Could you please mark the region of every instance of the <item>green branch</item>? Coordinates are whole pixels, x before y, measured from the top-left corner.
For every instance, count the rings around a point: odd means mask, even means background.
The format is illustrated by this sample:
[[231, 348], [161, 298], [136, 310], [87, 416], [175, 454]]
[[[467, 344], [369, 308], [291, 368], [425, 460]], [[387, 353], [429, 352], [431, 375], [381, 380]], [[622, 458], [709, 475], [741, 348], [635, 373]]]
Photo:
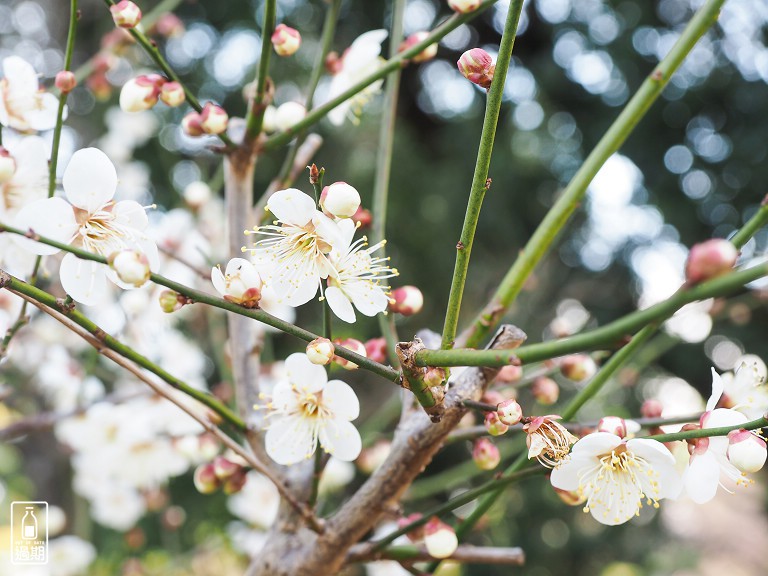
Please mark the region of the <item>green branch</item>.
[[488, 91], [485, 113], [472, 183], [460, 239], [456, 246], [456, 258], [443, 329], [441, 347], [448, 350], [454, 346], [462, 300], [474, 238], [484, 197], [490, 185], [488, 176], [498, 120], [502, 103], [506, 77], [516, 36], [520, 16], [523, 6], [523, 0], [513, 0], [510, 4], [502, 37], [493, 80]]
[[673, 433], [660, 434], [644, 437], [646, 439], [656, 440], [663, 443], [676, 441], [715, 436], [724, 436], [734, 430], [744, 429], [745, 430], [753, 430], [761, 428], [768, 427], [768, 414], [762, 417], [742, 424], [720, 427], [690, 430]]
[[[158, 274], [152, 273], [149, 279], [155, 283], [164, 286], [184, 296], [193, 302], [202, 303], [257, 320], [300, 339], [309, 342], [320, 336], [276, 317], [260, 309], [249, 309], [225, 300], [188, 287]], [[105, 257], [29, 232], [23, 231], [0, 223], [0, 232], [13, 233], [76, 255], [79, 258], [107, 265], [107, 261]], [[359, 366], [381, 376], [386, 379], [399, 384], [400, 380], [400, 372], [388, 366], [383, 365], [344, 347], [336, 346], [335, 351], [336, 355], [355, 363]]]
[[287, 130], [273, 136], [265, 141], [262, 149], [269, 150], [288, 143], [296, 135], [326, 116], [335, 107], [362, 91], [373, 83], [400, 68], [405, 61], [416, 55], [432, 44], [438, 41], [456, 28], [472, 19], [499, 0], [484, 0], [478, 9], [468, 14], [455, 14], [436, 28], [421, 42], [389, 59], [375, 72], [366, 77], [336, 97], [309, 112], [306, 117]]
[[498, 323], [517, 296], [535, 267], [544, 256], [584, 197], [588, 186], [609, 157], [619, 149], [663, 90], [670, 78], [697, 42], [716, 21], [720, 8], [725, 0], [709, 0], [696, 14], [683, 31], [678, 40], [667, 55], [647, 78], [584, 162], [538, 227], [500, 284], [491, 300], [474, 320], [472, 324], [458, 339], [461, 346], [476, 347]]
[[212, 410], [224, 420], [242, 432], [247, 430], [246, 424], [236, 414], [214, 397], [192, 387], [170, 374], [160, 367], [128, 346], [111, 336], [75, 308], [74, 303], [70, 300], [60, 299], [46, 292], [12, 276], [0, 269], [0, 288], [5, 288], [25, 295], [53, 309], [60, 311], [81, 327], [86, 330], [106, 346], [145, 369], [150, 371], [176, 389], [197, 400]]
[[262, 44], [258, 72], [256, 94], [248, 109], [246, 119], [246, 139], [251, 141], [261, 133], [265, 109], [269, 103], [265, 97], [267, 92], [269, 64], [272, 50], [271, 37], [274, 31], [276, 18], [276, 0], [266, 0], [264, 4], [264, 20], [262, 30]]
[[753, 237], [756, 232], [768, 223], [768, 196], [762, 201], [758, 210], [730, 240], [739, 250]]

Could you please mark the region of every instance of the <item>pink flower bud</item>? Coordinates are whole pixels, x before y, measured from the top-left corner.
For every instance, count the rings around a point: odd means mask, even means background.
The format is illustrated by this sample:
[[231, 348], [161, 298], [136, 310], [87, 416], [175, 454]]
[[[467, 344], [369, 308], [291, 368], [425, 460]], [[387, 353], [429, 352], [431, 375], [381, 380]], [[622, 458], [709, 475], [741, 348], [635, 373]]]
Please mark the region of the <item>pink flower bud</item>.
[[522, 408], [518, 402], [512, 399], [501, 401], [497, 406], [497, 414], [500, 421], [506, 425], [511, 426], [519, 423], [523, 416]]
[[92, 92], [97, 101], [102, 101], [108, 100], [111, 96], [113, 89], [112, 85], [107, 79], [105, 73], [96, 72], [92, 74], [87, 78], [86, 83], [87, 88]]
[[663, 410], [663, 405], [659, 400], [653, 399], [649, 399], [644, 401], [640, 409], [641, 415], [646, 418], [661, 418]]
[[177, 38], [184, 34], [185, 30], [185, 27], [182, 21], [172, 12], [167, 12], [160, 17], [154, 27], [158, 34], [167, 38]]
[[133, 28], [138, 25], [142, 17], [142, 13], [137, 5], [129, 0], [123, 0], [111, 6], [110, 9], [115, 25], [119, 27], [128, 29]]
[[223, 492], [228, 495], [234, 494], [240, 491], [244, 486], [247, 480], [246, 469], [240, 468], [241, 469], [223, 481]]
[[213, 461], [214, 472], [219, 480], [225, 480], [242, 470], [242, 466], [234, 462], [233, 462], [222, 456], [216, 456]]
[[600, 432], [605, 432], [613, 434], [621, 438], [625, 438], [627, 434], [627, 426], [625, 420], [622, 418], [614, 416], [604, 416], [598, 423], [597, 430]]
[[500, 436], [507, 432], [509, 426], [501, 421], [497, 412], [487, 412], [484, 420], [484, 424], [489, 434], [493, 436]]
[[499, 450], [493, 443], [492, 441], [486, 438], [480, 438], [474, 442], [472, 455], [473, 459], [478, 468], [482, 470], [494, 470], [498, 465], [501, 458]]
[[407, 285], [398, 288], [392, 291], [389, 308], [393, 312], [401, 314], [405, 316], [410, 316], [419, 313], [423, 306], [423, 296], [421, 291], [415, 286]]
[[765, 440], [753, 433], [743, 429], [728, 432], [729, 445], [727, 451], [728, 460], [742, 473], [754, 473], [760, 470], [764, 466], [768, 452]]
[[[429, 34], [425, 31], [419, 31], [421, 32], [416, 32], [407, 37], [399, 46], [399, 53], [409, 49], [425, 40]], [[409, 60], [414, 63], [421, 63], [432, 59], [436, 56], [438, 48], [437, 43], [432, 43]]]
[[[412, 523], [421, 519], [423, 515], [420, 513], [413, 513], [409, 515], [401, 518], [397, 520], [398, 529], [404, 528]], [[412, 542], [417, 542], [423, 539], [424, 535], [424, 526], [421, 525], [407, 532], [406, 535]]]
[[0, 146], [0, 184], [4, 184], [12, 179], [16, 171], [16, 162], [5, 147]]
[[559, 395], [559, 385], [551, 378], [542, 376], [535, 379], [531, 387], [531, 391], [537, 402], [543, 405], [551, 405], [557, 402]]
[[441, 521], [436, 517], [432, 517], [424, 527], [424, 544], [429, 554], [435, 558], [446, 558], [452, 555], [456, 550], [458, 546], [458, 539], [453, 528]]
[[159, 97], [162, 102], [171, 107], [177, 107], [186, 101], [186, 96], [183, 88], [181, 84], [172, 80], [171, 82], [166, 82], [162, 87]]
[[126, 112], [138, 112], [150, 109], [157, 103], [161, 88], [165, 81], [161, 76], [155, 74], [139, 76], [128, 81], [121, 90], [119, 102], [121, 109]]
[[205, 105], [200, 115], [200, 125], [204, 133], [211, 134], [220, 134], [226, 131], [228, 123], [228, 116], [224, 109], [219, 106], [209, 102], [205, 104]]
[[493, 405], [497, 405], [502, 402], [507, 398], [498, 391], [496, 390], [486, 390], [481, 398], [481, 402], [486, 404]]
[[690, 284], [694, 284], [717, 277], [731, 271], [738, 257], [738, 251], [732, 243], [723, 239], [712, 239], [693, 246], [690, 251], [685, 269], [686, 279]]
[[445, 383], [447, 377], [446, 368], [430, 366], [424, 372], [424, 382], [428, 387], [441, 386]]
[[159, 302], [162, 310], [167, 313], [172, 313], [179, 310], [187, 303], [184, 297], [174, 291], [168, 290], [163, 290], [159, 296]]
[[182, 130], [188, 135], [193, 137], [200, 136], [204, 133], [201, 122], [202, 122], [201, 115], [193, 111], [184, 116], [182, 120]]
[[495, 382], [504, 384], [508, 384], [516, 382], [522, 378], [523, 370], [521, 366], [507, 365], [500, 369], [495, 378]]
[[597, 372], [597, 367], [594, 361], [590, 356], [583, 354], [575, 354], [562, 358], [560, 365], [561, 374], [567, 378], [576, 382], [580, 382], [592, 377]]
[[359, 229], [363, 230], [369, 228], [372, 224], [373, 217], [371, 212], [361, 206], [357, 210], [351, 217], [354, 222], [358, 225]]
[[150, 276], [150, 268], [148, 259], [144, 253], [134, 250], [123, 250], [110, 256], [109, 261], [111, 268], [116, 272], [119, 279], [123, 282], [137, 288], [146, 283]]
[[301, 38], [300, 34], [296, 29], [289, 27], [284, 24], [278, 24], [270, 38], [276, 53], [281, 56], [288, 56], [293, 55], [299, 49], [301, 42]]
[[321, 337], [313, 340], [306, 346], [306, 354], [312, 364], [323, 365], [328, 365], [334, 358], [334, 354], [335, 348], [332, 342], [326, 338]]
[[463, 53], [457, 63], [458, 69], [463, 76], [472, 82], [486, 89], [490, 88], [495, 70], [495, 65], [491, 56], [485, 51], [479, 48], [474, 48]]
[[360, 196], [357, 190], [350, 185], [344, 182], [337, 182], [323, 188], [319, 201], [320, 206], [324, 213], [330, 217], [339, 218], [348, 218], [354, 215], [360, 206], [361, 202]]
[[478, 9], [481, 3], [481, 0], [448, 0], [448, 4], [455, 12], [460, 13], [466, 13], [474, 11]]
[[[364, 344], [358, 340], [351, 338], [345, 339], [335, 339], [334, 344], [348, 349], [362, 356], [366, 356], [366, 349]], [[349, 370], [354, 370], [358, 368], [358, 365], [338, 356], [335, 356], [334, 361], [343, 368]]]
[[387, 344], [385, 338], [384, 337], [371, 339], [365, 342], [366, 353], [367, 357], [376, 362], [383, 363], [387, 361]]
[[62, 93], [67, 94], [73, 90], [76, 87], [77, 83], [74, 73], [68, 70], [64, 70], [57, 73], [55, 79], [55, 85]]
[[199, 492], [203, 494], [210, 494], [216, 491], [220, 487], [221, 483], [215, 472], [214, 466], [212, 463], [208, 463], [198, 466], [195, 470], [193, 477], [194, 485]]

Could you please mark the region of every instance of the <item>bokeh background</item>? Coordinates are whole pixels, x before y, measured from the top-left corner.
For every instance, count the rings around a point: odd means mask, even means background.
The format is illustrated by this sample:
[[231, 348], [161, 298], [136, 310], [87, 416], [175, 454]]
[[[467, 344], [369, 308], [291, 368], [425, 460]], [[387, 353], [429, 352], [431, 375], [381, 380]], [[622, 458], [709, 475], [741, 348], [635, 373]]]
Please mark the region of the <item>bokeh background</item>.
[[[702, 39], [622, 149], [611, 158], [595, 180], [583, 205], [526, 287], [508, 317], [535, 341], [605, 322], [669, 296], [680, 285], [688, 246], [711, 237], [727, 237], [750, 217], [765, 195], [768, 176], [768, 5], [762, 0], [728, 0], [717, 25]], [[493, 182], [481, 213], [461, 319], [468, 320], [482, 307], [557, 195], [648, 73], [670, 48], [700, 0], [531, 0], [526, 5], [509, 75], [490, 174]], [[440, 332], [482, 121], [485, 94], [459, 76], [454, 63], [464, 50], [477, 46], [496, 51], [508, 3], [503, 1], [442, 40], [436, 60], [403, 69], [387, 223], [388, 252], [401, 274], [398, 283], [417, 285], [425, 294], [425, 308], [417, 317], [397, 320], [401, 337], [408, 338], [424, 327]], [[768, 562], [758, 551], [766, 531], [766, 493], [760, 476], [756, 485], [700, 508], [684, 502], [664, 504], [662, 514], [648, 514], [622, 527], [605, 528], [577, 509], [565, 508], [546, 483], [537, 478], [510, 489], [472, 541], [476, 543], [523, 546], [527, 557], [525, 568], [465, 567], [463, 574], [595, 575], [614, 576], [714, 574], [765, 574]], [[67, 512], [69, 530], [95, 543], [99, 557], [88, 574], [237, 574], [244, 564], [226, 529], [232, 518], [223, 495], [200, 497], [187, 474], [173, 479], [161, 492], [186, 513], [182, 525], [168, 529], [163, 505], [125, 533], [104, 527], [89, 518], [87, 503], [73, 493], [67, 454], [43, 431], [0, 446], [0, 472], [8, 493], [41, 494]], [[97, 142], [118, 164], [123, 193], [158, 205], [158, 215], [182, 204], [181, 194], [190, 181], [205, 180], [220, 194], [219, 157], [178, 129], [183, 110], [157, 109], [139, 122], [124, 121], [115, 110], [120, 85], [140, 71], [152, 69], [151, 62], [133, 46], [120, 51], [107, 77], [112, 89], [93, 90], [82, 84], [70, 96], [60, 169], [74, 150]], [[767, 357], [765, 301], [758, 285], [733, 300], [692, 307], [668, 326], [609, 387], [609, 393], [582, 412], [585, 420], [609, 413], [632, 417], [646, 397], [662, 398], [670, 415], [696, 412], [710, 388], [710, 366], [729, 371], [743, 352]], [[200, 99], [221, 102], [232, 116], [244, 115], [243, 86], [252, 80], [259, 58], [262, 2], [196, 0], [177, 3], [185, 31], [160, 43], [165, 55]], [[0, 58], [16, 53], [33, 63], [47, 86], [62, 65], [69, 3], [59, 0], [3, 0], [0, 4]], [[316, 127], [325, 140], [315, 159], [331, 179], [354, 184], [370, 208], [381, 107], [380, 97], [367, 107], [358, 125]], [[295, 57], [274, 62], [275, 103], [302, 99], [326, 7], [321, 1], [280, 0], [277, 18], [301, 30], [305, 44]], [[388, 26], [388, 1], [344, 0], [334, 48], [341, 51], [363, 31]], [[103, 2], [82, 0], [74, 67], [93, 57], [114, 27]], [[409, 0], [405, 18], [406, 33], [429, 29], [448, 15], [448, 7], [436, 0]], [[6, 382], [16, 393], [10, 409], [28, 412], [44, 406], [24, 386], [24, 371], [6, 370]], [[391, 393], [360, 373], [349, 377], [362, 397], [364, 419]], [[256, 193], [263, 191], [280, 168], [285, 150], [276, 150], [258, 160]], [[468, 447], [458, 444], [440, 455], [425, 476], [444, 474], [469, 456]], [[265, 354], [281, 359], [301, 345], [287, 337], [274, 337]], [[339, 334], [366, 339], [376, 335], [376, 321], [338, 328]], [[744, 249], [742, 259], [758, 258], [765, 252], [768, 236], [763, 230]], [[299, 310], [298, 324], [319, 328], [317, 309]], [[483, 480], [459, 474], [444, 486], [451, 491]], [[210, 387], [222, 380], [217, 370], [207, 365], [202, 375]], [[446, 495], [440, 490], [421, 499], [422, 504], [435, 504]], [[562, 399], [574, 392], [574, 385], [562, 380]], [[386, 433], [377, 420], [369, 433]], [[317, 100], [322, 102], [327, 80], [321, 82]], [[157, 3], [146, 0], [141, 6], [148, 13]], [[511, 439], [507, 454], [521, 448]]]

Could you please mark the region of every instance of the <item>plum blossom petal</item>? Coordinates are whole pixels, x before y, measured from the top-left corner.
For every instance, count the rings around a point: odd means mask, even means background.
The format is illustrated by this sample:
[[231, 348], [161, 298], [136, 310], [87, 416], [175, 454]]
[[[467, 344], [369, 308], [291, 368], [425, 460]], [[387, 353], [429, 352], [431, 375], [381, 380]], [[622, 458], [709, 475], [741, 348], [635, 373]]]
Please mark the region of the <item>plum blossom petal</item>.
[[43, 139], [37, 136], [27, 136], [16, 142], [8, 144], [8, 149], [16, 164], [15, 172], [9, 181], [0, 184], [0, 220], [10, 223], [14, 215], [25, 205], [35, 201], [45, 199], [48, 191], [48, 147]]
[[283, 465], [289, 465], [297, 463], [310, 457], [316, 449], [317, 440], [314, 436], [314, 430], [310, 427], [304, 425], [300, 417], [287, 417], [271, 422], [265, 436], [265, 447], [268, 454], [276, 463]]
[[114, 166], [107, 156], [100, 150], [96, 148], [85, 148], [74, 153], [65, 171], [63, 178], [63, 186], [68, 200], [76, 207], [91, 213], [96, 211], [113, 198], [117, 187], [117, 174]]
[[713, 498], [717, 491], [719, 485], [720, 473], [720, 465], [712, 451], [708, 451], [702, 454], [693, 456], [684, 476], [685, 489], [687, 493], [693, 501], [700, 504], [707, 502]]
[[304, 226], [310, 222], [316, 210], [315, 204], [311, 197], [297, 189], [293, 188], [277, 191], [268, 200], [267, 207], [276, 217], [280, 221], [298, 226]]
[[361, 437], [358, 431], [352, 423], [341, 419], [335, 419], [319, 430], [319, 440], [321, 445], [325, 451], [340, 460], [349, 462], [355, 460], [360, 454], [362, 447]]
[[3, 60], [3, 72], [4, 76], [0, 81], [0, 124], [10, 127], [23, 132], [48, 130], [56, 125], [58, 102], [54, 95], [40, 91], [37, 74], [30, 64], [18, 56], [11, 56]]
[[314, 364], [307, 358], [306, 354], [296, 353], [298, 354], [292, 354], [285, 360], [285, 373], [288, 381], [300, 388], [311, 392], [315, 392], [321, 390], [326, 385], [327, 377], [325, 369], [321, 366]]
[[353, 306], [349, 298], [348, 299], [339, 287], [331, 286], [325, 290], [325, 297], [331, 309], [338, 318], [348, 323], [353, 323], [356, 321], [356, 317]]
[[355, 420], [359, 415], [359, 402], [357, 397], [352, 388], [346, 383], [340, 380], [330, 380], [325, 386], [328, 396], [326, 404], [338, 417], [343, 418], [349, 421]]
[[60, 269], [60, 280], [65, 292], [78, 302], [87, 305], [96, 305], [103, 301], [106, 294], [106, 274], [108, 269], [100, 263], [80, 259], [70, 253], [64, 256]]
[[[70, 243], [77, 232], [78, 225], [71, 207], [63, 198], [54, 197], [33, 202], [23, 207], [17, 214], [14, 220], [14, 226], [22, 230], [31, 230], [40, 235], [62, 243]], [[60, 249], [20, 236], [14, 236], [14, 241], [23, 248], [35, 254], [42, 255], [56, 254]]]

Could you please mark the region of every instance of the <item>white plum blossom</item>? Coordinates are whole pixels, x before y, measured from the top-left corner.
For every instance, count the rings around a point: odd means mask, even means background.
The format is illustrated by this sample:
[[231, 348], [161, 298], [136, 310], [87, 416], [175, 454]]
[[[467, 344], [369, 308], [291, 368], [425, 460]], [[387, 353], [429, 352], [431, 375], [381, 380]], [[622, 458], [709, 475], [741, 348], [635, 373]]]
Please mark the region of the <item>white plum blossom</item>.
[[299, 190], [291, 188], [273, 193], [266, 206], [278, 218], [274, 224], [262, 226], [246, 233], [264, 236], [250, 248], [243, 248], [253, 254], [257, 269], [261, 272], [265, 285], [269, 286], [278, 297], [278, 302], [298, 306], [310, 301], [317, 293], [321, 280], [336, 272], [327, 256], [339, 241], [339, 230], [335, 222], [316, 209], [314, 200]]
[[224, 299], [246, 307], [253, 307], [257, 306], [261, 297], [262, 280], [253, 264], [242, 258], [233, 258], [228, 262], [224, 274], [219, 267], [214, 267], [211, 272], [211, 280], [214, 287]]
[[285, 378], [274, 385], [266, 419], [268, 425], [265, 440], [266, 450], [270, 457], [280, 464], [287, 465], [294, 464], [311, 457], [317, 448], [318, 441], [327, 453], [342, 461], [353, 461], [360, 453], [362, 447], [360, 434], [352, 423], [359, 416], [359, 401], [349, 385], [339, 380], [328, 380], [323, 366], [312, 364], [304, 353], [294, 353], [285, 360]]
[[764, 362], [758, 357], [754, 355], [746, 355], [737, 360], [735, 371], [722, 374], [723, 394], [721, 405], [741, 412], [750, 419], [755, 419], [763, 415], [768, 409], [768, 385], [766, 385], [766, 375], [768, 371]]
[[675, 498], [680, 492], [681, 480], [675, 469], [675, 458], [664, 445], [654, 440], [644, 439], [632, 439], [625, 441], [613, 434], [605, 432], [596, 432], [583, 437], [573, 447], [571, 454], [554, 468], [551, 475], [551, 484], [558, 489], [577, 493], [585, 502], [584, 511], [590, 513], [598, 522], [608, 525], [622, 524], [638, 514], [644, 503], [658, 508], [658, 500], [665, 498]]
[[24, 205], [47, 197], [48, 185], [48, 147], [43, 139], [37, 136], [27, 136], [13, 142], [8, 142], [8, 151], [15, 163], [15, 171], [11, 177], [0, 184], [0, 221], [10, 223], [12, 219]]
[[48, 549], [48, 559], [51, 569], [50, 576], [78, 576], [85, 573], [90, 564], [97, 558], [96, 550], [93, 544], [74, 535], [64, 535], [49, 541]]
[[[332, 100], [347, 90], [362, 79], [377, 71], [381, 66], [383, 61], [380, 57], [381, 49], [381, 43], [388, 37], [388, 32], [384, 28], [367, 32], [358, 37], [344, 53], [339, 62], [338, 70], [332, 79], [326, 100]], [[348, 116], [356, 123], [363, 108], [373, 96], [379, 92], [384, 80], [377, 80], [353, 97], [341, 103], [328, 113], [328, 118], [331, 123], [338, 126], [342, 125]]]
[[[156, 269], [159, 259], [156, 245], [144, 232], [148, 224], [145, 208], [133, 200], [115, 202], [113, 198], [117, 185], [117, 176], [114, 166], [105, 154], [96, 148], [77, 150], [64, 172], [63, 185], [68, 202], [59, 197], [45, 199], [27, 205], [16, 215], [15, 224], [19, 229], [32, 230], [38, 234], [106, 257], [125, 249], [137, 250], [147, 256], [151, 269]], [[107, 289], [106, 278], [125, 289], [134, 287], [121, 281], [113, 270], [100, 263], [78, 259], [75, 255], [67, 253], [61, 262], [60, 277], [63, 288], [75, 300], [87, 305], [95, 304], [103, 299]], [[17, 236], [15, 241], [33, 253], [47, 255], [56, 253], [59, 249]]]
[[263, 475], [251, 469], [247, 474], [247, 480], [240, 491], [230, 496], [227, 501], [227, 507], [231, 513], [252, 525], [265, 529], [269, 528], [277, 518], [280, 501], [280, 496], [274, 484]]
[[35, 131], [42, 131], [52, 129], [56, 123], [58, 108], [58, 101], [54, 95], [40, 90], [38, 76], [34, 69], [28, 62], [17, 56], [11, 56], [3, 60], [3, 77], [0, 81], [0, 124], [22, 132]]
[[370, 255], [384, 246], [385, 240], [368, 248], [366, 236], [352, 242], [356, 227], [352, 219], [344, 219], [338, 222], [338, 227], [341, 233], [341, 241], [336, 249], [331, 252], [331, 262], [335, 270], [328, 278], [328, 287], [325, 292], [325, 296], [332, 311], [345, 322], [354, 323], [357, 319], [352, 305], [363, 314], [370, 317], [385, 311], [389, 304], [389, 286], [381, 281], [398, 275], [398, 271], [387, 266], [388, 258], [383, 257], [374, 257]]

